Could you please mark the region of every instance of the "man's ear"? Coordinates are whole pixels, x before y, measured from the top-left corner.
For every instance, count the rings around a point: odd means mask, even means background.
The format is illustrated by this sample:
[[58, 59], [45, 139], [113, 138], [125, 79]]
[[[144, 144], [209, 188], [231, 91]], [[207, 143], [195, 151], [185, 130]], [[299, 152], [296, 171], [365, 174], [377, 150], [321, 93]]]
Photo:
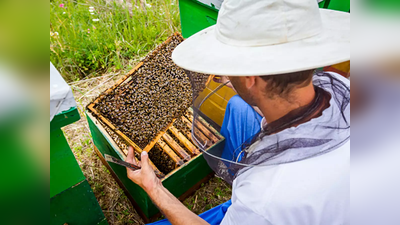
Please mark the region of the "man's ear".
[[254, 87], [256, 83], [256, 77], [254, 76], [246, 76], [245, 79], [245, 84], [247, 89], [250, 89]]

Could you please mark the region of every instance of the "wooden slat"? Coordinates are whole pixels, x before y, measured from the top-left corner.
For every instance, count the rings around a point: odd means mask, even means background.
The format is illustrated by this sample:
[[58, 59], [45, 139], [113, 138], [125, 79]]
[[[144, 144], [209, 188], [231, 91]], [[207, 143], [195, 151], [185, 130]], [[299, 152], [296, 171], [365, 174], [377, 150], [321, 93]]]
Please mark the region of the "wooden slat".
[[[210, 146], [218, 141], [218, 138], [214, 136], [211, 132], [200, 123], [197, 120], [195, 124], [198, 129], [194, 129], [194, 133], [196, 134], [196, 137], [200, 137], [201, 140], [207, 141], [207, 145]], [[193, 124], [193, 115], [191, 118], [188, 112], [186, 112], [187, 117], [183, 117], [186, 119], [182, 119], [187, 123]]]
[[215, 128], [204, 120], [205, 119], [199, 116], [198, 119], [201, 123], [211, 131], [218, 139], [222, 139], [223, 137]]
[[[207, 148], [213, 145], [213, 142], [206, 137], [200, 130], [196, 129], [194, 130], [194, 134], [196, 138], [200, 143], [200, 144], [204, 145], [205, 143], [206, 148]], [[194, 139], [193, 141], [195, 141]]]
[[191, 131], [192, 128], [192, 124], [186, 117], [182, 116], [181, 118], [182, 120], [187, 126]]
[[166, 132], [168, 129], [168, 128], [172, 126], [176, 119], [173, 119], [171, 123], [169, 124], [165, 130], [160, 132], [143, 150], [143, 151], [149, 152], [154, 146], [161, 138]]
[[[206, 143], [205, 141], [207, 141], [207, 143], [206, 147], [212, 146], [211, 145], [211, 141], [208, 140], [204, 135], [203, 136], [201, 132], [199, 132], [201, 133], [196, 135], [196, 136], [198, 140], [202, 143]], [[194, 140], [192, 140], [192, 135], [192, 133], [190, 132], [186, 132], [186, 133], [182, 131], [184, 133], [188, 140], [191, 140], [191, 141], [196, 147], [196, 148], [200, 153], [200, 151], [197, 147]], [[200, 137], [198, 136], [201, 135]]]
[[183, 165], [184, 163], [178, 155], [176, 155], [174, 151], [161, 139], [159, 139], [157, 143], [164, 152], [169, 155], [171, 159], [179, 166]]
[[189, 154], [183, 149], [182, 148], [179, 144], [175, 142], [171, 136], [166, 133], [163, 136], [163, 138], [168, 145], [170, 145], [171, 148], [185, 161], [189, 161], [191, 158]]
[[185, 111], [185, 115], [183, 115], [187, 118], [189, 118], [187, 119], [191, 122], [193, 122], [193, 115], [191, 114], [187, 111]]
[[[196, 137], [199, 141], [202, 144], [206, 143], [206, 147], [209, 147], [213, 144], [212, 141], [207, 138], [200, 130], [196, 129], [194, 131]], [[192, 129], [192, 126], [190, 121], [184, 116], [181, 117], [181, 118], [183, 122], [185, 122], [190, 129]], [[195, 140], [192, 140], [192, 138], [191, 133], [189, 136], [192, 141], [195, 142]]]
[[102, 122], [103, 122], [118, 135], [129, 145], [133, 147], [138, 153], [141, 153], [142, 151], [143, 150], [139, 147], [131, 140], [124, 134], [120, 131], [116, 129], [114, 125], [101, 115], [91, 106], [87, 107], [100, 118]]
[[[218, 140], [218, 138], [202, 124], [196, 119], [195, 123], [194, 123], [197, 128], [207, 137], [214, 143], [216, 143]], [[189, 120], [189, 121], [193, 123], [193, 115], [191, 115], [187, 110], [186, 112], [186, 116]]]
[[216, 143], [219, 139], [210, 131], [205, 127], [200, 122], [196, 120], [195, 123], [194, 121], [196, 127], [200, 129], [203, 134], [204, 132], [204, 135], [210, 139], [213, 143]]
[[182, 132], [180, 133], [183, 133], [187, 139], [193, 143], [192, 139], [191, 132], [180, 131]]
[[180, 142], [182, 144], [190, 151], [192, 155], [195, 155], [200, 154], [199, 150], [180, 132], [173, 126], [172, 125], [169, 129], [177, 138]]
[[[123, 153], [122, 151], [115, 142], [112, 138], [103, 127], [100, 123], [97, 122], [97, 118], [96, 118], [92, 115], [89, 113], [86, 114], [89, 115], [90, 118], [96, 125], [103, 134], [104, 135], [110, 140], [112, 146], [119, 154], [119, 155], [123, 157], [123, 160], [126, 160], [126, 155], [122, 154]], [[158, 169], [150, 159], [149, 160], [150, 164], [155, 172], [156, 173], [163, 176], [165, 175], [160, 171]], [[138, 160], [135, 156], [136, 161], [138, 161]]]
[[[223, 138], [223, 136], [212, 126], [206, 121], [205, 120], [205, 119], [200, 116], [198, 116], [197, 119], [198, 120], [207, 128], [219, 139]], [[189, 107], [188, 112], [193, 115], [193, 110], [194, 109], [190, 108]]]
[[120, 157], [122, 157], [123, 160], [125, 160], [126, 156], [127, 156], [118, 145], [107, 131], [105, 125], [95, 117], [89, 112], [87, 112], [88, 117], [90, 118], [102, 133], [110, 143], [112, 147], [116, 150]]

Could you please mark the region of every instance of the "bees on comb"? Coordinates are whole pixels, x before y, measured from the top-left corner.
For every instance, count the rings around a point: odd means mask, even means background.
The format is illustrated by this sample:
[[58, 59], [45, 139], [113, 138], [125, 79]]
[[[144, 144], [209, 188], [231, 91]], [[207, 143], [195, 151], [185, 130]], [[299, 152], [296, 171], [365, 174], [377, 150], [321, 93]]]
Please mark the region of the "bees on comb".
[[189, 78], [185, 71], [174, 64], [171, 58], [173, 49], [184, 40], [179, 36], [174, 35], [170, 41], [149, 54], [143, 61], [143, 65], [132, 74], [130, 78], [126, 80], [110, 92], [102, 94], [94, 107], [99, 113], [111, 122], [114, 126], [128, 137], [141, 148], [144, 149], [149, 142], [152, 141], [159, 132], [166, 129], [169, 124], [176, 118], [180, 117], [187, 108], [192, 104], [193, 97], [192, 87], [191, 83], [194, 78]]

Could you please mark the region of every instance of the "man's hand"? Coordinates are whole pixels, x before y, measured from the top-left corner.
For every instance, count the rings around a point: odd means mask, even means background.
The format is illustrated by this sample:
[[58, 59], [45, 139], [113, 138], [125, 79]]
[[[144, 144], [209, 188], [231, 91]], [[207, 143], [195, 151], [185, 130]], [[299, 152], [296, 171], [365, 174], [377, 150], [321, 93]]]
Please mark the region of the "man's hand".
[[127, 167], [127, 174], [128, 178], [138, 185], [144, 189], [154, 203], [173, 225], [184, 225], [188, 224], [195, 225], [204, 225], [209, 224], [187, 208], [173, 195], [166, 189], [162, 185], [161, 181], [157, 177], [153, 170], [152, 166], [150, 165], [148, 156], [147, 152], [143, 151], [141, 155], [141, 162], [137, 162], [134, 155], [134, 151], [132, 147], [129, 147], [128, 151], [129, 150], [126, 162], [136, 165], [140, 167], [141, 165], [141, 170], [132, 170]]
[[135, 171], [128, 168], [127, 169], [127, 174], [128, 178], [145, 190], [148, 193], [154, 191], [156, 188], [161, 186], [161, 182], [156, 176], [149, 162], [148, 156], [147, 152], [143, 151], [141, 155], [141, 162], [137, 162], [135, 158], [133, 147], [130, 146], [128, 149], [128, 156], [127, 154], [126, 162], [127, 162], [138, 166], [142, 168], [139, 170], [135, 170]]

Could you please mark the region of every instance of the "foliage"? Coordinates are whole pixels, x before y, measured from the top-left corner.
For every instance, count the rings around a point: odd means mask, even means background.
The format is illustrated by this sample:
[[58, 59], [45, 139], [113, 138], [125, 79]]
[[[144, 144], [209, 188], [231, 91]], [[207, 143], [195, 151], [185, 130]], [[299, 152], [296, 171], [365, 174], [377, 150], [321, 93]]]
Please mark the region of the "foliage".
[[131, 5], [112, 0], [108, 3], [104, 0], [55, 0], [50, 2], [50, 60], [62, 74], [67, 81], [76, 81], [85, 77], [122, 69], [129, 69], [133, 64], [172, 34], [180, 29], [179, 13], [177, 0], [153, 0], [143, 4]]

